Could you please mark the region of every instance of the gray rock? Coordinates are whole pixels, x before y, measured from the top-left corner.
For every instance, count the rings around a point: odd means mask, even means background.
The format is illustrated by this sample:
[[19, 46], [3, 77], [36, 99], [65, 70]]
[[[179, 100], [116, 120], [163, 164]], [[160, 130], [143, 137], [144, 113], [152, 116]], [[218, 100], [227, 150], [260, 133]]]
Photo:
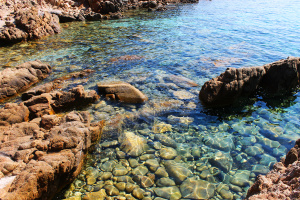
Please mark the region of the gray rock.
[[245, 150], [245, 151], [248, 155], [253, 156], [259, 155], [264, 153], [264, 150], [261, 148], [257, 146], [248, 146]]
[[251, 172], [247, 170], [238, 170], [231, 179], [230, 181], [231, 183], [240, 187], [244, 187], [249, 186], [249, 182], [250, 174]]

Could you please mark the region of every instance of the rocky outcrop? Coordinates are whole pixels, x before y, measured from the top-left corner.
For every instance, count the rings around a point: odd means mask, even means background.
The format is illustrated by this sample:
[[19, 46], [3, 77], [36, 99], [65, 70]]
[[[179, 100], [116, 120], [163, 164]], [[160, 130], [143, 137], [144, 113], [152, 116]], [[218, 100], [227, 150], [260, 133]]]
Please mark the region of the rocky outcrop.
[[232, 68], [228, 68], [226, 71], [216, 78], [214, 78], [207, 82], [203, 85], [199, 94], [199, 97], [203, 104], [209, 106], [220, 106], [229, 105], [233, 103], [241, 97], [247, 97], [255, 92], [260, 88], [265, 94], [269, 94], [276, 95], [281, 94], [294, 88], [299, 85], [300, 69], [300, 58], [289, 57], [288, 59], [278, 61], [273, 63], [258, 67], [238, 68], [239, 69]]
[[136, 88], [128, 83], [120, 82], [114, 82], [110, 83], [99, 83], [97, 84], [99, 93], [104, 95], [108, 98], [112, 100], [117, 100], [121, 102], [128, 103], [142, 103], [148, 100], [147, 96], [146, 96], [140, 91]]
[[41, 118], [37, 118], [29, 122], [23, 122], [1, 127], [0, 138], [1, 143], [0, 146], [0, 199], [6, 200], [37, 199], [51, 199], [55, 193], [61, 189], [67, 184], [71, 182], [79, 173], [86, 153], [91, 144], [99, 138], [101, 134], [101, 128], [100, 124], [90, 124], [89, 115], [87, 112], [71, 112], [62, 118], [52, 115], [45, 115]]
[[300, 168], [300, 162], [299, 158], [300, 152], [300, 139], [298, 139], [294, 147], [288, 152], [286, 158], [281, 159], [281, 162], [277, 163], [273, 166], [273, 170], [270, 171], [267, 175], [263, 176], [264, 175], [259, 175], [256, 179], [255, 183], [249, 188], [246, 199], [251, 200], [265, 199], [276, 200], [296, 199], [300, 199], [300, 192], [299, 188], [300, 184], [299, 182]]
[[6, 23], [6, 27], [0, 31], [0, 43], [5, 44], [14, 43], [26, 40], [37, 39], [41, 38], [45, 36], [52, 35], [61, 31], [59, 23], [59, 19], [57, 15], [51, 14], [48, 12], [43, 12], [39, 10], [33, 6], [28, 9], [23, 9], [13, 13], [16, 15], [14, 16], [15, 22], [13, 23]]
[[47, 64], [41, 62], [41, 61], [37, 60], [36, 61], [32, 61], [24, 63], [20, 65], [15, 68], [7, 68], [0, 72], [0, 100], [3, 99], [16, 95], [18, 93], [23, 91], [27, 89], [33, 84], [34, 84], [47, 77], [51, 71], [51, 67]]

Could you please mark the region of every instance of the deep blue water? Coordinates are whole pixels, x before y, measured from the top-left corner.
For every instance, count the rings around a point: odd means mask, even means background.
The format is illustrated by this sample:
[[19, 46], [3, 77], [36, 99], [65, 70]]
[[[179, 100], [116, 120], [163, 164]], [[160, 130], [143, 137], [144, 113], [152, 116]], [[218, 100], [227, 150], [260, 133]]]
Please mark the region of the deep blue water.
[[[265, 173], [261, 170], [255, 171], [257, 166], [269, 170], [274, 162], [278, 161], [294, 144], [295, 140], [299, 138], [300, 132], [300, 99], [296, 89], [293, 93], [278, 98], [264, 99], [259, 96], [252, 96], [242, 104], [222, 109], [208, 109], [202, 106], [197, 97], [203, 83], [219, 75], [228, 67], [238, 67], [257, 66], [269, 63], [292, 56], [300, 56], [300, 18], [299, 13], [300, 1], [294, 0], [223, 0], [201, 1], [199, 3], [174, 6], [164, 12], [155, 12], [133, 11], [128, 13], [126, 19], [96, 22], [80, 22], [63, 24], [63, 33], [38, 40], [14, 45], [10, 47], [0, 48], [0, 60], [3, 65], [14, 66], [25, 61], [39, 59], [49, 63], [53, 68], [53, 73], [45, 82], [71, 72], [89, 68], [97, 70], [89, 79], [78, 83], [83, 84], [86, 89], [96, 89], [96, 83], [102, 81], [123, 81], [131, 83], [143, 92], [149, 97], [149, 101], [142, 106], [122, 105], [104, 101], [103, 111], [94, 105], [89, 108], [94, 120], [109, 120], [117, 114], [125, 115], [132, 114], [137, 115], [134, 119], [122, 125], [124, 130], [136, 131], [146, 129], [151, 130], [153, 126], [162, 122], [172, 124], [172, 131], [166, 133], [182, 146], [187, 149], [195, 146], [204, 149], [201, 156], [208, 157], [219, 151], [228, 152], [232, 159], [231, 163], [234, 173], [240, 170], [247, 170], [256, 174]], [[198, 84], [198, 87], [176, 86], [176, 82], [168, 79], [171, 75], [178, 75], [188, 78]], [[170, 108], [155, 111], [153, 104], [177, 99], [181, 104]], [[170, 120], [170, 115], [177, 117], [191, 117], [193, 121], [190, 125], [179, 124]], [[243, 198], [249, 186], [247, 184], [240, 193], [232, 191], [236, 198]], [[127, 55], [140, 56], [135, 60], [119, 60], [113, 59]], [[247, 149], [250, 146], [261, 151], [253, 156]], [[216, 186], [222, 182], [221, 178], [217, 178], [213, 181]], [[226, 141], [220, 146], [213, 142]], [[216, 192], [213, 199], [221, 199]], [[146, 138], [152, 137], [150, 133]]]

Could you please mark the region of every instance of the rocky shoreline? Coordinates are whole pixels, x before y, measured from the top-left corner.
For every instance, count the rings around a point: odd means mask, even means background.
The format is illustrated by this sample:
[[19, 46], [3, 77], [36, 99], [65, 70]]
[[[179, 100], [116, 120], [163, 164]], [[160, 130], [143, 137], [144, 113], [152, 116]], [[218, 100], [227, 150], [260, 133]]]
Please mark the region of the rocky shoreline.
[[110, 19], [119, 19], [124, 17], [123, 14], [126, 13], [126, 10], [139, 8], [146, 9], [150, 11], [161, 11], [166, 10], [166, 5], [172, 3], [195, 3], [199, 0], [164, 0], [142, 1], [134, 1], [110, 0], [106, 1], [102, 0], [73, 0], [67, 1], [57, 0], [28, 0], [22, 1], [4, 0], [6, 1], [0, 4], [1, 11], [0, 16], [0, 46], [36, 39], [55, 34], [60, 33], [61, 31], [60, 23], [76, 21], [96, 21]]

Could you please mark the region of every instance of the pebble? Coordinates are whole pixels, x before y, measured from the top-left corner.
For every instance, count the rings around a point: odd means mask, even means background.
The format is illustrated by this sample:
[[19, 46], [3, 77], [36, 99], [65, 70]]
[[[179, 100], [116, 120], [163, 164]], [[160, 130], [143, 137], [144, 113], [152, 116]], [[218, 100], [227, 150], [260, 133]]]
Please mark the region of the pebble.
[[127, 174], [128, 172], [128, 170], [123, 166], [119, 167], [116, 167], [114, 168], [112, 173], [113, 173], [114, 176], [123, 176]]
[[170, 147], [177, 148], [177, 143], [174, 141], [176, 140], [174, 140], [168, 136], [163, 134], [155, 134], [154, 138], [157, 140], [161, 141], [159, 142], [166, 146]]
[[139, 157], [141, 161], [145, 161], [149, 159], [154, 159], [155, 157], [155, 155], [153, 154], [145, 154]]
[[192, 199], [207, 199], [212, 198], [215, 192], [215, 186], [209, 182], [207, 181], [201, 180], [197, 180], [194, 178], [190, 178], [186, 180], [180, 185], [180, 190], [183, 198]]
[[155, 172], [158, 168], [160, 166], [158, 161], [156, 160], [158, 159], [149, 159], [144, 163], [145, 167], [146, 165], [150, 171]]
[[181, 198], [182, 196], [180, 191], [177, 186], [173, 186], [171, 187], [166, 187], [158, 188], [154, 188], [154, 191], [157, 196], [167, 199], [171, 199], [176, 200]]
[[135, 159], [130, 158], [129, 160], [128, 160], [130, 165], [132, 168], [136, 168], [139, 164], [137, 160]]
[[158, 177], [168, 177], [169, 176], [165, 168], [164, 167], [160, 167], [156, 170], [155, 175]]
[[132, 174], [135, 175], [140, 175], [144, 176], [145, 175], [149, 172], [148, 171], [147, 167], [140, 165], [142, 166], [139, 166], [136, 168], [132, 170]]
[[107, 195], [111, 196], [115, 196], [119, 195], [119, 190], [112, 185], [107, 185], [103, 188], [105, 188], [106, 192]]
[[113, 161], [107, 161], [100, 166], [102, 167], [100, 167], [102, 171], [107, 172], [112, 172], [113, 169], [117, 163], [116, 162], [112, 160]]
[[143, 192], [144, 194], [144, 190], [140, 188], [135, 188], [134, 190], [133, 188], [132, 195], [138, 199], [143, 199], [144, 197]]
[[182, 183], [186, 178], [192, 175], [192, 173], [188, 168], [188, 167], [181, 163], [178, 163], [172, 160], [168, 160], [170, 161], [166, 161], [165, 164], [166, 171], [167, 171], [170, 177], [174, 178], [175, 182], [178, 184]]
[[174, 186], [176, 185], [174, 181], [172, 179], [168, 178], [161, 178], [156, 182], [157, 186], [161, 187]]
[[126, 183], [124, 182], [119, 182], [115, 184], [115, 187], [120, 191], [124, 191], [126, 186]]

